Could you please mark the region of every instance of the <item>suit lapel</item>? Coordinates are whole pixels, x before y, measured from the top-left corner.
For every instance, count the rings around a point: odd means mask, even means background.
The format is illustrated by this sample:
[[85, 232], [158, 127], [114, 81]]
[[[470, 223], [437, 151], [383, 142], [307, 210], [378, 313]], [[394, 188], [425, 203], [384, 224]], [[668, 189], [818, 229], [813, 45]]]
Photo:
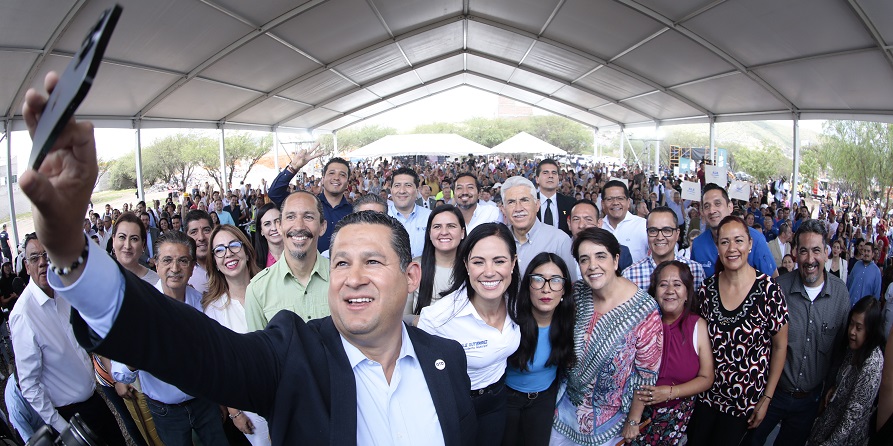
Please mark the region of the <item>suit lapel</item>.
[[445, 360], [431, 349], [429, 345], [422, 336], [418, 336], [415, 330], [409, 329], [408, 333], [422, 369], [439, 419], [444, 437], [444, 443], [448, 446], [452, 445], [456, 446], [460, 445], [459, 426], [457, 416], [458, 412], [449, 377], [446, 367], [455, 366], [455, 364], [445, 363], [445, 367], [439, 371], [434, 363]]
[[319, 331], [329, 357], [331, 380], [331, 407], [329, 431], [330, 435], [330, 444], [334, 446], [356, 446], [357, 434], [357, 405], [356, 380], [341, 342], [341, 337], [330, 318], [325, 318], [319, 325]]

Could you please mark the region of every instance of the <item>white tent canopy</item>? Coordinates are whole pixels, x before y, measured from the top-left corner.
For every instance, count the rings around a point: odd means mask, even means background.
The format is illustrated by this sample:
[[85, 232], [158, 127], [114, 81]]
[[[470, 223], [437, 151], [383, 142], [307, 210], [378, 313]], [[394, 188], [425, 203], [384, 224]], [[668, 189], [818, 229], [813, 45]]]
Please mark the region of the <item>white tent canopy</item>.
[[523, 131], [492, 148], [491, 153], [497, 154], [526, 154], [559, 155], [567, 155], [567, 152], [553, 145], [552, 145]]
[[490, 149], [482, 145], [455, 134], [411, 134], [407, 135], [389, 135], [347, 154], [351, 158], [372, 158], [384, 156], [426, 156], [430, 155], [451, 156], [462, 156], [470, 154], [480, 155], [489, 153]]

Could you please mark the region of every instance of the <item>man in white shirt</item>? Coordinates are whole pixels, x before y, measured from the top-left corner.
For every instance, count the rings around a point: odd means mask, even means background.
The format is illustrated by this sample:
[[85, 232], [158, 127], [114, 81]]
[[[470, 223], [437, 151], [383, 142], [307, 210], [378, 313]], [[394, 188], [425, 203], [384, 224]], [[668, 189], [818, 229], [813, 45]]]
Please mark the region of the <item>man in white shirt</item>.
[[482, 205], [479, 201], [479, 197], [480, 185], [476, 177], [472, 173], [465, 172], [459, 174], [454, 183], [454, 188], [456, 199], [456, 205], [462, 213], [466, 224], [466, 233], [470, 233], [477, 226], [484, 223], [490, 223], [499, 221], [499, 216], [500, 212], [496, 206]]
[[629, 250], [634, 263], [643, 259], [647, 256], [649, 248], [646, 227], [646, 219], [629, 213], [630, 202], [627, 185], [617, 179], [607, 182], [602, 191], [602, 202], [606, 217], [603, 221], [602, 228], [614, 234], [620, 244], [626, 246]]
[[417, 189], [420, 181], [417, 173], [412, 169], [403, 167], [396, 170], [393, 174], [391, 192], [393, 204], [389, 205], [388, 215], [397, 219], [404, 227], [408, 233], [410, 238], [412, 254], [414, 258], [422, 255], [425, 239], [427, 235], [427, 221], [431, 211], [416, 205]]
[[47, 253], [34, 233], [26, 235], [24, 243], [24, 263], [30, 277], [30, 281], [10, 314], [10, 328], [21, 393], [45, 422], [60, 432], [67, 427], [68, 421], [75, 413], [79, 413], [85, 423], [109, 444], [125, 444], [123, 436], [112, 414], [103, 400], [96, 394], [92, 363], [86, 351], [77, 344], [70, 322], [71, 305], [62, 298], [57, 298], [47, 281], [48, 260]]
[[207, 291], [208, 283], [208, 275], [203, 266], [206, 257], [209, 253], [210, 239], [212, 228], [210, 215], [206, 212], [199, 210], [192, 210], [187, 212], [184, 221], [186, 234], [196, 242], [196, 262], [194, 270], [189, 280], [189, 284], [201, 293]]

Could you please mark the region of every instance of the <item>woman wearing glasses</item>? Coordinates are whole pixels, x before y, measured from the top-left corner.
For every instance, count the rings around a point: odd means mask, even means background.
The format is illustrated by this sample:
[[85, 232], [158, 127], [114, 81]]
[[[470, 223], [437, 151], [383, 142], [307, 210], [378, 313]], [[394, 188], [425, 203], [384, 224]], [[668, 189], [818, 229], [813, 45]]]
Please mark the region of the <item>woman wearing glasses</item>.
[[502, 445], [546, 445], [549, 441], [558, 385], [558, 371], [568, 369], [573, 365], [575, 356], [573, 343], [574, 305], [571, 295], [571, 286], [567, 282], [569, 275], [565, 262], [553, 253], [543, 252], [533, 258], [527, 268], [516, 300], [507, 302], [512, 318], [517, 321], [521, 331], [521, 339], [519, 349], [508, 358], [506, 381], [508, 396], [506, 425]]
[[[236, 227], [228, 224], [215, 227], [210, 236], [213, 256], [207, 256], [204, 265], [209, 277], [208, 290], [202, 297], [202, 307], [206, 315], [239, 334], [248, 332], [244, 306], [246, 290], [251, 278], [260, 271], [256, 263], [256, 254], [246, 236]], [[229, 418], [254, 446], [270, 445], [271, 441], [266, 420], [256, 414], [232, 408], [227, 408]]]

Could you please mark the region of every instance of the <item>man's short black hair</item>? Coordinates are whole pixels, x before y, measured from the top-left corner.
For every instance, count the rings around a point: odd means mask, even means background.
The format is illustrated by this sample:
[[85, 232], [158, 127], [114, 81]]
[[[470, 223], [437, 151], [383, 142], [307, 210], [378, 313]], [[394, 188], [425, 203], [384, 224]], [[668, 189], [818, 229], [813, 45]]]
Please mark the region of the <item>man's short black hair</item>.
[[196, 221], [204, 219], [208, 222], [209, 226], [212, 226], [212, 221], [210, 216], [208, 212], [199, 209], [189, 210], [186, 215], [183, 224], [184, 229], [188, 228], [190, 223]]
[[480, 191], [482, 188], [482, 186], [480, 182], [476, 176], [470, 172], [466, 171], [462, 172], [461, 172], [457, 175], [455, 180], [454, 180], [452, 188], [455, 189], [455, 185], [458, 180], [459, 179], [463, 177], [469, 177], [473, 179], [474, 180], [476, 189]]
[[611, 188], [618, 187], [622, 188], [625, 197], [629, 199], [629, 190], [626, 184], [619, 180], [611, 180], [606, 183], [601, 192], [602, 199], [604, 200], [607, 189]]
[[347, 176], [350, 177], [350, 163], [346, 160], [340, 157], [333, 157], [325, 164], [322, 173], [323, 176], [325, 176], [329, 166], [334, 163], [344, 164], [347, 168]]
[[399, 175], [407, 175], [412, 177], [414, 182], [415, 187], [418, 187], [420, 182], [420, 178], [418, 174], [414, 169], [407, 167], [402, 167], [393, 172], [391, 179], [395, 179]]
[[711, 191], [716, 190], [720, 191], [726, 203], [730, 203], [730, 198], [726, 189], [714, 183], [707, 183], [704, 187], [702, 193], [702, 198], [707, 192]]
[[536, 168], [535, 175], [538, 177], [541, 171], [541, 167], [544, 165], [551, 165], [555, 166], [556, 170], [557, 170], [561, 169], [557, 161], [553, 159], [549, 158], [548, 158], [541, 160], [538, 164]]

